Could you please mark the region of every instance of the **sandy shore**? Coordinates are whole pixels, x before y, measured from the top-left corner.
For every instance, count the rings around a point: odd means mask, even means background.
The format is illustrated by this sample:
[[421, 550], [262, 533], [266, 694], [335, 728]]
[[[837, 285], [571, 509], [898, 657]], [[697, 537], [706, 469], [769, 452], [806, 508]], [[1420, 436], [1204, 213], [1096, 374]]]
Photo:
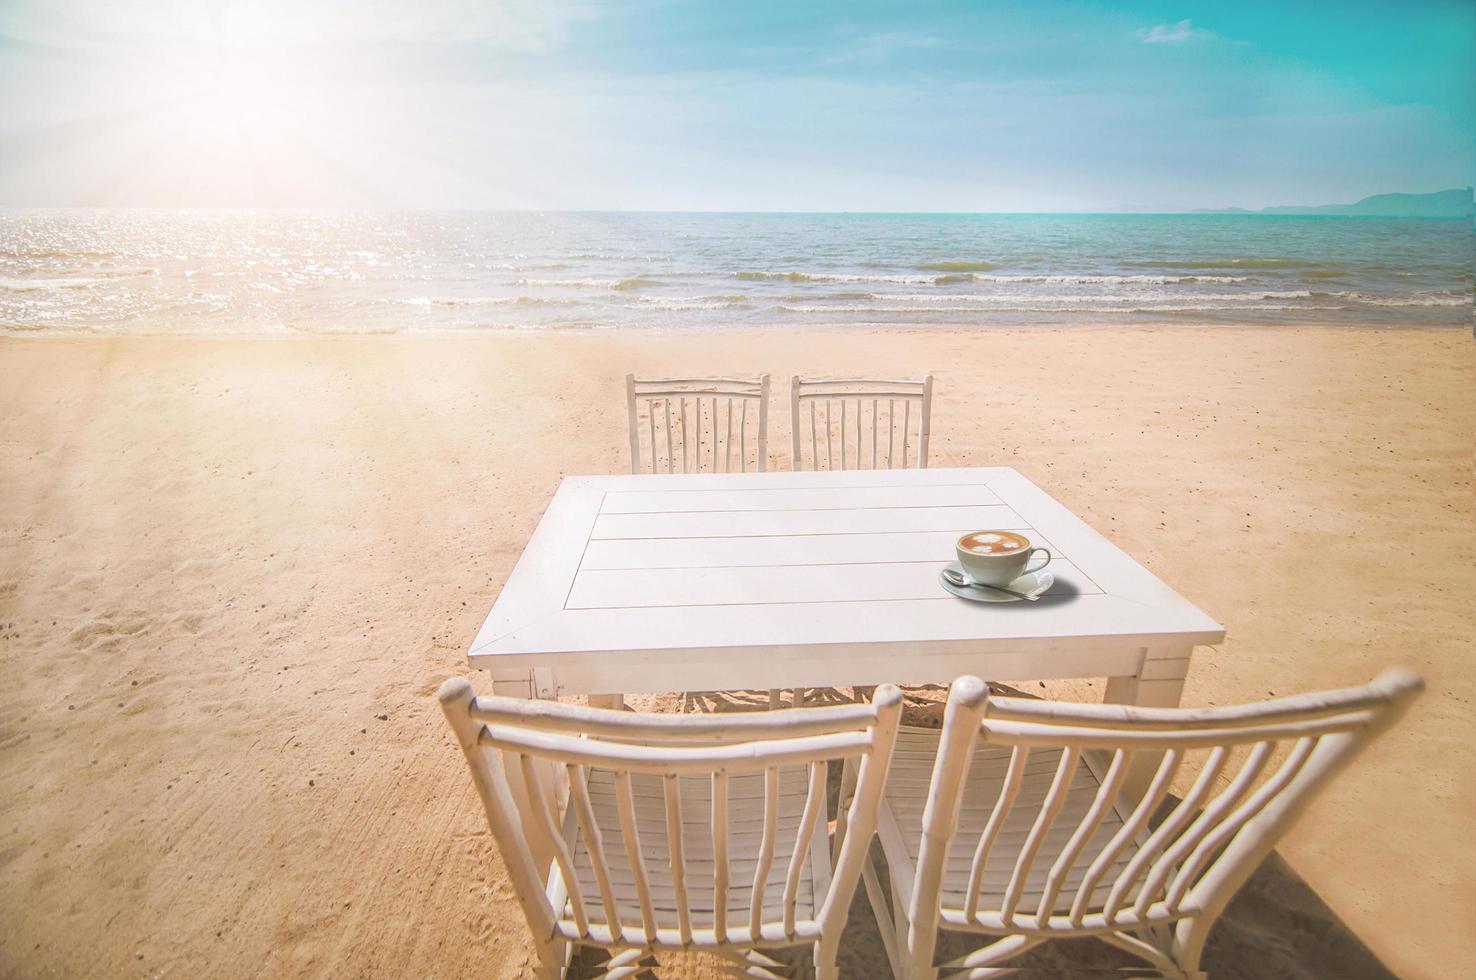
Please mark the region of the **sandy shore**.
[[[1399, 976], [1436, 977], [1476, 957], [1475, 665], [1472, 344], [1468, 332], [1141, 328], [1072, 330], [204, 339], [0, 339], [0, 608], [0, 975], [523, 975], [530, 960], [524, 925], [432, 693], [443, 678], [466, 671], [463, 653], [563, 474], [617, 472], [626, 467], [621, 375], [636, 372], [937, 375], [933, 465], [1011, 465], [1023, 471], [1229, 628], [1224, 647], [1198, 651], [1185, 691], [1186, 704], [1221, 704], [1363, 681], [1391, 662], [1424, 672], [1430, 691], [1398, 731], [1362, 759], [1308, 814], [1279, 852], [1291, 871], [1268, 884], [1217, 935], [1211, 971], [1240, 976], [1379, 974], [1360, 941]], [[776, 401], [773, 447], [787, 446], [783, 404]], [[1049, 693], [1092, 698], [1101, 688], [1084, 683]]]

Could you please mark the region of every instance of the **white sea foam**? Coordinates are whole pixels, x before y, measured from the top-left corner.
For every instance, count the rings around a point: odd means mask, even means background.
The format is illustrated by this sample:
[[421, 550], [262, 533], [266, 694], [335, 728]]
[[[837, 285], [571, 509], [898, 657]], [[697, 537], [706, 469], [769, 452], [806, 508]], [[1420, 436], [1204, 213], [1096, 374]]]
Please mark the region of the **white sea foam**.
[[1471, 296], [1426, 293], [1401, 296], [1381, 296], [1355, 291], [1339, 291], [1328, 295], [1346, 299], [1359, 304], [1384, 307], [1451, 307], [1472, 306], [1473, 300]]
[[[1267, 299], [1312, 299], [1315, 293], [1307, 290], [1259, 291], [1239, 293], [1189, 293], [1169, 291], [1115, 294], [1098, 292], [1086, 294], [1070, 293], [1021, 293], [1017, 292], [978, 294], [946, 293], [893, 293], [817, 294], [813, 299], [818, 302], [832, 302], [838, 299], [853, 299], [862, 302], [891, 302], [917, 304], [976, 304], [983, 306], [1018, 304], [1023, 300], [1079, 304], [1119, 302], [1129, 304], [1165, 302], [1189, 303], [1211, 301], [1257, 304]], [[789, 295], [782, 298], [786, 302], [806, 302], [813, 297]]]
[[417, 306], [469, 307], [482, 306], [568, 306], [581, 305], [581, 300], [520, 295], [518, 296], [472, 297], [415, 297], [399, 300], [402, 305]]
[[1205, 283], [1239, 283], [1255, 281], [1251, 277], [1220, 275], [1179, 275], [1173, 276], [1151, 275], [1041, 275], [1021, 274], [1015, 275], [971, 274], [970, 279], [975, 282], [994, 283], [1032, 283], [1074, 285], [1108, 284], [1117, 285], [1159, 285]]
[[683, 297], [641, 296], [633, 297], [638, 306], [674, 312], [731, 309], [742, 308], [748, 306], [748, 296], [734, 294], [726, 295], [707, 295]]
[[858, 283], [929, 284], [936, 282], [940, 277], [923, 275], [882, 275], [831, 273], [751, 271], [740, 271], [733, 274], [736, 279], [752, 281], [821, 282]]
[[784, 272], [756, 271], [742, 271], [734, 274], [736, 278], [752, 281], [782, 281], [798, 283], [812, 282], [909, 284], [946, 286], [968, 283], [1030, 283], [1076, 285], [1104, 284], [1127, 285], [1157, 285], [1203, 283], [1237, 283], [1254, 281], [1252, 277], [1228, 275], [1196, 275], [1024, 274], [1005, 274], [970, 272], [956, 272], [938, 275], [820, 273], [796, 271]]
[[578, 278], [574, 279], [548, 279], [524, 278], [517, 281], [519, 285], [534, 288], [563, 288], [626, 291], [661, 284], [658, 280], [637, 276], [615, 279]]
[[775, 308], [781, 312], [792, 313], [925, 314], [950, 313], [984, 314], [1005, 313], [1128, 313], [1151, 314], [1168, 312], [1185, 313], [1218, 312], [1287, 312], [1317, 310], [1327, 311], [1347, 309], [1342, 305], [1292, 305], [1220, 303], [1172, 304], [1147, 306], [1113, 305], [1090, 306], [1074, 304], [1021, 303], [1017, 300], [1017, 304], [991, 307], [920, 305], [892, 306], [864, 305], [780, 305]]

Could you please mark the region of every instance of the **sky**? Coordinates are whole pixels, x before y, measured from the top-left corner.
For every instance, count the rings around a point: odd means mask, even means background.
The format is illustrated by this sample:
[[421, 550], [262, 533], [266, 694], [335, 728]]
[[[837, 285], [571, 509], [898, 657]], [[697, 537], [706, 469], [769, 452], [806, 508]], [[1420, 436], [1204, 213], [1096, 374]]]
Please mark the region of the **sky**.
[[1476, 2], [1456, 2], [1016, 3], [583, 2], [407, 0], [0, 0], [0, 206], [312, 207], [811, 211], [1145, 211], [1349, 202], [1374, 193], [1432, 191], [1472, 184], [1476, 174]]

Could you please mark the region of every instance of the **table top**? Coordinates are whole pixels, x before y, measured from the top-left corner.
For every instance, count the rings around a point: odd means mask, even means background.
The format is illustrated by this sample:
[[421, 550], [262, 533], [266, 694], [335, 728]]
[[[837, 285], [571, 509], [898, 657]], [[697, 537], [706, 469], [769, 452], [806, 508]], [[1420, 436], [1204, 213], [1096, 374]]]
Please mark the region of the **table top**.
[[[1044, 669], [1026, 676], [1086, 676], [1096, 672], [1089, 656], [1219, 643], [1224, 629], [1031, 482], [1011, 468], [948, 469], [568, 477], [564, 480], [468, 652], [471, 666], [498, 670], [549, 668], [558, 672], [560, 693], [691, 689], [685, 683], [741, 677], [746, 688], [877, 682], [867, 672], [901, 683], [947, 680], [962, 656], [1051, 651], [1061, 672]], [[1017, 530], [1052, 552], [1055, 584], [1037, 603], [976, 603], [949, 595], [937, 582], [960, 534], [983, 528]], [[999, 663], [998, 680], [1027, 668]], [[929, 655], [947, 655], [937, 663], [908, 676]]]

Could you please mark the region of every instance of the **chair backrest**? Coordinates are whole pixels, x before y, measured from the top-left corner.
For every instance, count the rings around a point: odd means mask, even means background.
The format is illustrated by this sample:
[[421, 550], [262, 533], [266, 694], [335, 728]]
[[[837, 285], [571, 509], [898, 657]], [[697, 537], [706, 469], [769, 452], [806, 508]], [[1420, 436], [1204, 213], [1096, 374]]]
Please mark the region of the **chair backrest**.
[[[767, 373], [754, 380], [710, 379], [639, 379], [628, 373], [626, 387], [632, 473], [640, 473], [647, 464], [651, 473], [728, 472], [767, 471], [767, 443], [770, 382]], [[643, 431], [646, 436], [646, 450], [641, 447]]]
[[[902, 693], [890, 684], [879, 688], [871, 704], [735, 714], [653, 715], [502, 697], [475, 697], [468, 682], [456, 677], [443, 684], [438, 697], [468, 761], [493, 834], [535, 935], [561, 935], [606, 946], [733, 946], [840, 935], [872, 836], [901, 712]], [[816, 899], [814, 918], [796, 920], [796, 897], [814, 831], [825, 831], [829, 763], [859, 760], [855, 795], [828, 890]], [[693, 882], [683, 856], [694, 813], [684, 814], [678, 778], [710, 780], [710, 811], [703, 823], [711, 832], [712, 874]], [[673, 894], [653, 897], [631, 776], [660, 777], [664, 799], [659, 805], [643, 800], [643, 815], [662, 829]], [[540, 762], [552, 764], [567, 773], [570, 803], [593, 868], [598, 895], [583, 895]], [[729, 853], [729, 785], [736, 778], [755, 784], [762, 777], [761, 809], [752, 798], [734, 820], [750, 821], [761, 812], [762, 834], [757, 853]], [[793, 773], [797, 767], [808, 774], [802, 816], [790, 853], [776, 854], [781, 768]], [[757, 861], [744, 921], [729, 922], [729, 888], [733, 862]], [[591, 806], [590, 774], [598, 769], [613, 773], [615, 810]], [[774, 861], [783, 861], [785, 885], [777, 918], [766, 911], [765, 888], [775, 877]], [[536, 868], [532, 854], [551, 853], [568, 899], [550, 898], [547, 868]], [[657, 927], [655, 903], [676, 902], [677, 929]], [[620, 907], [611, 882], [635, 882], [636, 908]], [[692, 913], [688, 891], [714, 898], [707, 922]], [[612, 863], [602, 841], [622, 841], [624, 858]], [[510, 781], [520, 781], [522, 793], [514, 796]]]
[[[790, 411], [792, 466], [797, 470], [927, 467], [933, 380], [931, 374], [920, 381], [850, 380], [807, 380], [791, 376]], [[803, 449], [808, 442], [808, 467]]]
[[[960, 792], [977, 739], [1012, 747], [1002, 786], [980, 836], [968, 842], [973, 856], [963, 908], [941, 908], [943, 922], [975, 924], [998, 932], [1022, 928], [1037, 935], [1140, 928], [1194, 916], [1216, 917], [1312, 798], [1369, 740], [1392, 724], [1423, 687], [1419, 676], [1407, 670], [1387, 670], [1368, 686], [1282, 698], [1254, 705], [1199, 709], [1161, 709], [989, 697], [983, 680], [961, 677], [951, 689], [918, 863], [914, 907], [937, 924], [942, 867], [958, 820]], [[1121, 793], [1130, 768], [1141, 759], [1158, 763], [1140, 800]], [[1055, 772], [1043, 797], [1018, 793], [1031, 759]], [[1026, 810], [1030, 830], [1012, 852], [1000, 832], [1017, 808]], [[1176, 779], [1190, 787], [1155, 828], [1148, 826]], [[1084, 761], [1095, 778], [1083, 795], [1065, 806]], [[986, 871], [994, 850], [1004, 851], [1007, 885], [999, 891], [999, 862]], [[986, 873], [992, 874], [991, 902], [980, 901]], [[1063, 812], [1073, 815], [1053, 829]]]

